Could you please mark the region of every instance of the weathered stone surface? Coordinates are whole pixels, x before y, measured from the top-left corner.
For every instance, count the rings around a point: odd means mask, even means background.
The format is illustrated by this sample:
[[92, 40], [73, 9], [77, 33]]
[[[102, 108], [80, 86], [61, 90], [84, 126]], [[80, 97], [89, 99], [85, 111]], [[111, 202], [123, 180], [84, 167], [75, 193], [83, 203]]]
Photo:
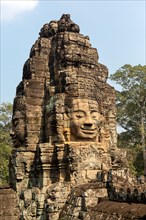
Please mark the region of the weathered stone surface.
[[130, 219], [138, 220], [142, 220], [146, 219], [146, 205], [144, 204], [139, 204], [141, 205], [136, 204], [122, 203], [113, 202], [109, 201], [104, 201], [106, 202], [102, 202], [95, 206], [91, 208], [89, 212], [85, 215], [84, 219], [87, 220], [87, 219], [94, 220], [99, 220], [97, 219], [106, 220], [114, 220], [112, 219], [118, 220], [122, 219], [123, 220], [132, 220]]
[[[89, 37], [79, 33], [79, 26], [72, 21], [69, 15], [63, 15], [59, 21], [53, 21], [43, 26], [40, 32], [40, 36], [31, 49], [30, 56], [24, 65], [22, 81], [17, 88], [13, 106], [12, 129], [11, 135], [14, 147], [10, 160], [10, 186], [16, 191], [17, 199], [13, 198], [13, 208], [18, 207], [21, 214], [20, 219], [36, 220], [78, 219], [126, 219], [124, 211], [121, 213], [119, 209], [113, 209], [111, 204], [115, 204], [119, 207], [119, 202], [125, 202], [125, 207], [129, 207], [127, 202], [136, 202], [138, 204], [130, 207], [139, 207], [141, 203], [145, 203], [145, 183], [139, 185], [130, 177], [125, 152], [117, 148], [116, 118], [115, 97], [115, 90], [107, 83], [108, 71], [106, 66], [98, 62], [99, 58], [97, 49], [93, 48], [90, 43]], [[1, 211], [7, 220], [9, 213], [2, 210], [2, 206]], [[107, 200], [107, 203], [100, 204], [101, 199]], [[138, 219], [134, 211], [131, 216]], [[112, 203], [107, 199], [116, 201]], [[109, 213], [108, 206], [112, 208]], [[108, 209], [102, 209], [104, 205]], [[12, 219], [15, 217], [11, 213]]]
[[15, 191], [8, 187], [4, 187], [6, 188], [0, 188], [0, 220], [19, 220], [20, 218], [20, 212], [18, 206], [18, 196]]

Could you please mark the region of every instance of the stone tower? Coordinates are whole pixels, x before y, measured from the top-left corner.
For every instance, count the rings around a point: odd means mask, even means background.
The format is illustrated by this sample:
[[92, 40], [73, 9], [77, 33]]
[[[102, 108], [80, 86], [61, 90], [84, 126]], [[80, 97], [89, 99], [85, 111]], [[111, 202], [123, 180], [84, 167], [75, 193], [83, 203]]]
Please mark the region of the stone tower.
[[[91, 46], [88, 36], [83, 36], [78, 25], [71, 21], [70, 16], [64, 14], [59, 21], [53, 21], [43, 26], [40, 32], [39, 37], [31, 49], [29, 58], [24, 65], [22, 80], [18, 86], [16, 92], [16, 96], [14, 100], [12, 121], [13, 127], [11, 134], [14, 147], [10, 161], [10, 185], [17, 193], [18, 203], [20, 214], [20, 219], [57, 220], [67, 215], [69, 220], [81, 216], [82, 211], [86, 211], [91, 202], [97, 204], [98, 198], [108, 197], [108, 191], [104, 184], [94, 184], [99, 177], [98, 174], [103, 174], [106, 182], [108, 172], [112, 169], [117, 169], [116, 158], [117, 147], [116, 146], [116, 124], [115, 93], [114, 89], [107, 83], [108, 71], [107, 67], [97, 61], [99, 59], [97, 50]], [[76, 209], [72, 210], [73, 205], [78, 204]]]

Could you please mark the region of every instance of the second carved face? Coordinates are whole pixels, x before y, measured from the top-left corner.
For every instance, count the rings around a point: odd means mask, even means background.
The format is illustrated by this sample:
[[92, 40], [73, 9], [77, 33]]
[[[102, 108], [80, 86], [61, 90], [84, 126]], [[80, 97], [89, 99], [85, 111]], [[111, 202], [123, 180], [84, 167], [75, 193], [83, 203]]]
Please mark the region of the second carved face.
[[25, 120], [23, 113], [22, 115], [21, 111], [15, 111], [15, 113], [14, 113], [12, 122], [13, 126], [11, 131], [10, 134], [12, 138], [13, 144], [16, 147], [23, 145], [25, 140], [25, 125], [24, 118]]

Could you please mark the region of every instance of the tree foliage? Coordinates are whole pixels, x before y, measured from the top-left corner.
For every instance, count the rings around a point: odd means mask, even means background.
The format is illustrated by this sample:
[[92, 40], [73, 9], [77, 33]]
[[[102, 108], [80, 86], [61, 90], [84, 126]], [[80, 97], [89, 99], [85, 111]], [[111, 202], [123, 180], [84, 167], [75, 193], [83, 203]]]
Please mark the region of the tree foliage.
[[0, 185], [7, 184], [8, 182], [9, 173], [8, 168], [9, 158], [11, 150], [11, 141], [9, 133], [11, 128], [11, 124], [12, 110], [12, 104], [10, 103], [2, 103], [0, 106]]
[[[143, 150], [143, 157], [145, 164], [145, 175], [146, 173], [146, 118], [146, 66], [136, 65], [138, 66], [132, 66], [128, 64], [127, 64], [123, 66], [112, 75], [111, 75], [110, 79], [114, 81], [121, 86], [121, 91], [117, 91], [117, 118], [118, 124], [125, 130], [119, 134], [118, 137], [118, 143], [120, 147], [129, 147], [133, 149], [139, 146], [139, 150], [140, 150], [137, 154], [137, 158], [140, 158], [140, 156]], [[135, 158], [134, 165], [138, 167], [136, 167], [137, 172], [141, 172], [140, 168], [139, 170], [138, 160], [137, 163]]]
[[11, 126], [12, 112], [12, 104], [10, 103], [2, 103], [0, 106], [0, 128], [3, 128], [5, 130], [9, 130], [10, 126]]

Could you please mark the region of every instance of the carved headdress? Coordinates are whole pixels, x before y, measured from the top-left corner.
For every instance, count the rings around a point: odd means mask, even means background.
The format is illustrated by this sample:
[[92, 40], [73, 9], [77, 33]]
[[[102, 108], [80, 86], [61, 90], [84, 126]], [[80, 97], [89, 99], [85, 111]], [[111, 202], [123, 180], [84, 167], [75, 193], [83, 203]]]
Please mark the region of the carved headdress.
[[73, 102], [76, 98], [81, 105], [83, 101], [85, 105], [85, 99], [89, 103], [96, 102], [98, 103], [98, 107], [97, 111], [106, 117], [106, 110], [104, 104], [107, 103], [106, 96], [103, 89], [107, 86], [106, 81], [108, 75], [108, 71], [107, 67], [102, 64], [98, 62], [99, 57], [98, 54], [97, 49], [91, 47], [88, 36], [84, 36], [81, 34], [79, 34], [79, 26], [72, 22], [69, 15], [63, 15], [57, 23], [58, 27], [51, 38], [52, 42], [52, 46], [50, 50], [49, 63], [50, 75], [50, 79], [49, 92], [47, 106], [47, 111], [51, 116], [50, 112], [53, 112], [51, 119], [49, 115], [49, 123], [45, 126], [50, 130], [49, 135], [54, 134], [56, 129], [57, 136], [57, 140], [59, 140], [58, 136], [61, 136], [61, 139], [64, 140], [63, 136], [64, 130], [66, 131], [67, 129], [71, 130], [70, 118], [66, 117], [65, 114], [72, 111]]

